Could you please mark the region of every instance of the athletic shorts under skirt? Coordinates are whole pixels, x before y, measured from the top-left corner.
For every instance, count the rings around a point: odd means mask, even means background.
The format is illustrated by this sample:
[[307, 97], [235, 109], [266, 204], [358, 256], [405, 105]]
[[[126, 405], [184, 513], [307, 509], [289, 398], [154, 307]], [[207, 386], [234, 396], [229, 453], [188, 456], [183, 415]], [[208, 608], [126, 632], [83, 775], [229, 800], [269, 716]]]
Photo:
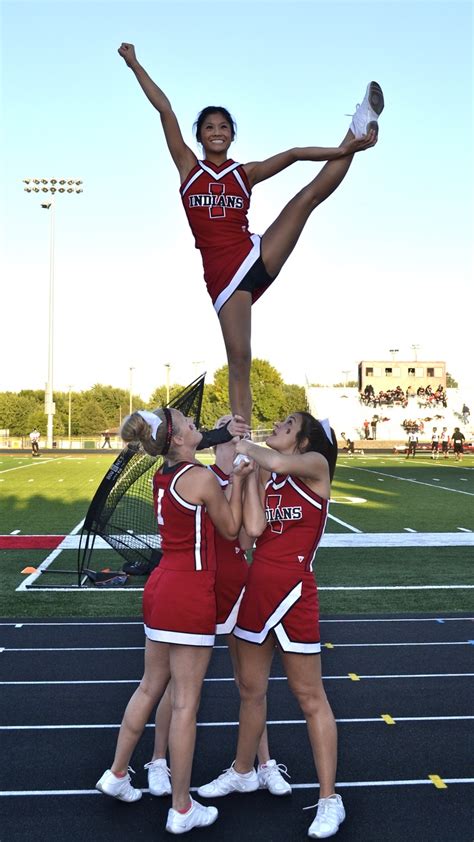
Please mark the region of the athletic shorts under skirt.
[[263, 643], [270, 632], [274, 632], [283, 651], [305, 654], [320, 653], [319, 607], [316, 583], [312, 572], [289, 570], [285, 566], [257, 560], [250, 568], [246, 589], [240, 607], [234, 634], [239, 638], [258, 645]]
[[252, 233], [247, 241], [220, 247], [205, 248], [201, 250], [206, 284], [217, 314], [237, 289], [251, 292], [253, 304], [270, 285], [274, 279], [270, 277], [264, 265], [260, 255], [261, 237]]
[[149, 639], [160, 642], [197, 646], [214, 646], [216, 619], [215, 571], [179, 571], [158, 567], [152, 572], [145, 586], [143, 597], [143, 610], [145, 633]]
[[232, 632], [235, 626], [240, 605], [244, 592], [249, 570], [247, 563], [243, 558], [235, 562], [229, 561], [218, 562], [215, 588], [217, 607], [217, 613], [216, 634], [227, 634]]

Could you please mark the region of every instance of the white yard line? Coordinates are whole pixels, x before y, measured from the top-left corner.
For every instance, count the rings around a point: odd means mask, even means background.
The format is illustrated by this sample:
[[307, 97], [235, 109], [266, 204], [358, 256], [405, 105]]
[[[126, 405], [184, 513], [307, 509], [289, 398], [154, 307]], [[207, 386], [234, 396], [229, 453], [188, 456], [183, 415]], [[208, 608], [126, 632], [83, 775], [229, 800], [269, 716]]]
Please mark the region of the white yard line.
[[387, 473], [365, 468], [352, 467], [352, 470], [356, 470], [373, 474], [379, 474], [384, 477], [391, 478], [404, 482], [408, 482], [425, 486], [439, 490], [445, 490], [449, 492], [462, 494], [470, 496], [474, 496], [474, 492], [470, 492], [441, 486], [434, 486], [430, 483], [410, 478], [401, 477], [396, 475], [392, 475]]
[[[67, 548], [65, 544], [67, 540], [67, 536], [56, 549], [51, 552], [48, 556], [39, 566], [36, 571], [26, 578], [16, 589], [16, 591], [28, 591], [28, 585], [30, 585], [38, 579], [42, 572], [47, 569], [62, 551]], [[84, 518], [74, 527], [70, 534], [71, 535], [75, 535], [82, 527], [84, 523]]]
[[60, 457], [56, 458], [44, 459], [38, 462], [33, 462], [23, 465], [8, 469], [4, 469], [0, 471], [1, 474], [25, 468], [34, 467], [38, 467], [42, 465], [48, 464], [52, 462], [58, 462], [63, 460], [69, 457]]

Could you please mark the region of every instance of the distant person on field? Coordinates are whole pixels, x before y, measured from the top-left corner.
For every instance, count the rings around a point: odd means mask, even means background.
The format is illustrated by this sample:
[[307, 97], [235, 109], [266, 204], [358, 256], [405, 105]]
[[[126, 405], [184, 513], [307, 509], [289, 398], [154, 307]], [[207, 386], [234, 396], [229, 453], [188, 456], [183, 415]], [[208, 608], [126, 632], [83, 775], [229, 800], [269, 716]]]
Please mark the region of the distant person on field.
[[466, 425], [468, 423], [470, 415], [470, 410], [468, 406], [464, 403], [462, 409], [462, 413], [463, 421]]
[[109, 430], [105, 430], [103, 434], [104, 441], [103, 442], [101, 450], [107, 446], [111, 449], [111, 439], [110, 435]]
[[464, 434], [460, 431], [459, 427], [456, 426], [451, 438], [453, 443], [454, 457], [456, 461], [461, 461], [463, 457], [463, 443], [465, 440]]
[[35, 427], [29, 435], [31, 443], [32, 452], [32, 456], [35, 457], [39, 456], [39, 446], [40, 432]]
[[432, 431], [431, 444], [431, 459], [439, 459], [439, 443], [440, 437], [436, 427], [433, 427]]
[[450, 440], [448, 432], [447, 427], [443, 427], [440, 437], [441, 441], [442, 448], [442, 452], [445, 458], [449, 458], [448, 448], [449, 450], [449, 442]]
[[412, 429], [408, 435], [408, 447], [407, 454], [406, 458], [409, 458], [410, 454], [414, 459], [415, 457], [416, 451], [418, 443], [418, 433], [416, 429]]

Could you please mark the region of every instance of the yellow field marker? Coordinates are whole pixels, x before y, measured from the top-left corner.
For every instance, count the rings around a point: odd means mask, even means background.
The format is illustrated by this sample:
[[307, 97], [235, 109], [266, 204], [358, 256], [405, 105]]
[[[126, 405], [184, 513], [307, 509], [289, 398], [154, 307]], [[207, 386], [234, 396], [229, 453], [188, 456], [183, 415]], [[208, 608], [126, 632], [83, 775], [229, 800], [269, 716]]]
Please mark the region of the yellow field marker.
[[334, 646], [333, 644], [328, 642], [329, 643], [325, 643], [324, 646], [325, 648], [332, 649], [334, 648]]
[[437, 789], [442, 789], [447, 788], [447, 786], [440, 776], [431, 774], [428, 777], [432, 782]]
[[352, 681], [360, 681], [360, 677], [355, 673], [348, 673], [349, 676]]
[[389, 725], [395, 725], [396, 723], [396, 721], [388, 714], [382, 714], [381, 717], [384, 722]]

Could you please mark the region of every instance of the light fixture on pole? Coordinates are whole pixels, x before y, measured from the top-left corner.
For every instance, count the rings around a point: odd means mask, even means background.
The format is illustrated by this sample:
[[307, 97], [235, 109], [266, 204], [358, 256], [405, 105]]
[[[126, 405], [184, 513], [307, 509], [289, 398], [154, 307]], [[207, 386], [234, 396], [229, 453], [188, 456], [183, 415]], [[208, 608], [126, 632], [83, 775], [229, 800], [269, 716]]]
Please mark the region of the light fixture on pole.
[[53, 447], [53, 422], [55, 411], [55, 406], [53, 398], [53, 370], [54, 348], [54, 263], [55, 209], [55, 194], [65, 192], [78, 194], [83, 192], [81, 185], [84, 183], [80, 180], [50, 179], [29, 179], [23, 179], [25, 192], [49, 194], [47, 199], [40, 204], [42, 208], [50, 211], [50, 260], [48, 338], [48, 377], [45, 390], [45, 413], [47, 417], [47, 430], [46, 445], [49, 449]]
[[192, 363], [194, 371], [194, 379], [197, 379], [198, 375], [198, 367], [205, 365], [203, 360], [199, 360], [197, 361], [193, 361]]
[[166, 373], [166, 402], [168, 405], [170, 398], [170, 372], [171, 364], [167, 363], [163, 365], [165, 365]]
[[344, 376], [344, 389], [346, 389], [347, 383], [347, 377], [350, 372], [350, 370], [343, 370], [342, 372]]
[[134, 367], [130, 367], [129, 370], [129, 414], [131, 415], [133, 411], [133, 375]]
[[389, 349], [389, 353], [393, 354], [392, 355], [392, 361], [396, 360], [395, 359], [395, 355], [399, 352], [399, 349], [395, 348], [391, 349]]

